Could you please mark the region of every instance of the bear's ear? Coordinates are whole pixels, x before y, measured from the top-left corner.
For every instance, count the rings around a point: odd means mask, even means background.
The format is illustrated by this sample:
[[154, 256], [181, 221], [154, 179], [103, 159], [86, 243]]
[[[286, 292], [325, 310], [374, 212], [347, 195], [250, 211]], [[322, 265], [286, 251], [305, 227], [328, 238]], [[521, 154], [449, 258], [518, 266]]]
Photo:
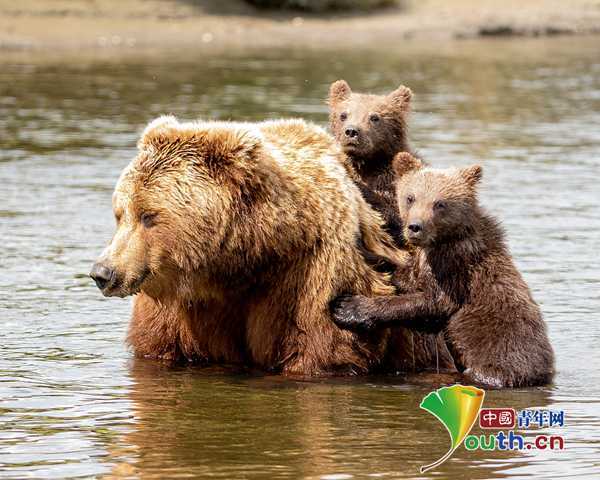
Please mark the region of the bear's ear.
[[214, 126], [199, 134], [194, 136], [192, 144], [199, 154], [198, 161], [192, 163], [203, 168], [207, 168], [213, 178], [230, 183], [241, 184], [250, 179], [256, 166], [259, 151], [262, 145], [260, 134], [242, 128], [220, 127]]
[[352, 93], [351, 89], [348, 83], [344, 80], [339, 80], [331, 84], [329, 91], [328, 104], [332, 106], [340, 102], [348, 99]]
[[252, 169], [255, 162], [256, 152], [261, 147], [261, 138], [249, 130], [225, 127], [213, 127], [204, 132], [195, 139], [198, 150], [202, 153], [203, 162], [212, 172], [218, 172], [224, 169], [230, 170], [232, 167], [234, 170], [243, 169]]
[[155, 146], [154, 143], [161, 143], [168, 140], [176, 131], [179, 125], [178, 119], [172, 115], [163, 115], [153, 120], [147, 125], [138, 141], [137, 146], [139, 150], [143, 150], [148, 146]]
[[157, 168], [175, 163], [185, 159], [192, 168], [200, 168], [204, 171], [208, 171], [216, 177], [243, 180], [255, 167], [257, 156], [257, 151], [261, 148], [262, 138], [259, 132], [237, 125], [230, 125], [214, 122], [179, 123], [173, 116], [165, 116], [157, 119], [150, 123], [143, 133], [138, 145], [140, 151], [150, 153], [150, 155], [141, 155], [141, 165], [150, 168]]
[[386, 96], [387, 104], [392, 108], [397, 111], [406, 112], [410, 110], [410, 105], [412, 97], [412, 91], [407, 87], [402, 85]]
[[460, 169], [459, 172], [460, 176], [471, 189], [475, 190], [483, 175], [482, 167], [479, 165], [473, 165], [468, 167]]
[[401, 152], [396, 154], [392, 162], [392, 166], [397, 178], [399, 178], [408, 173], [423, 168], [423, 162], [419, 159], [407, 152]]

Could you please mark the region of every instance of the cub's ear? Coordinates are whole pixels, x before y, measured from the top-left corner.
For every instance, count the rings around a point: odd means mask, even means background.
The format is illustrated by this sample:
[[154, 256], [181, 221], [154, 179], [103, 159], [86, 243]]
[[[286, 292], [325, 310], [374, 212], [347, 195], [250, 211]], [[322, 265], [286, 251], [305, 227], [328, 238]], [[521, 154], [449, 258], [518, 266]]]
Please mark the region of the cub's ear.
[[344, 80], [339, 80], [331, 84], [329, 91], [328, 104], [332, 106], [342, 101], [347, 100], [350, 96], [352, 92], [350, 87], [348, 83]]
[[396, 154], [392, 162], [392, 166], [397, 178], [399, 178], [408, 173], [412, 171], [418, 170], [423, 167], [423, 162], [419, 159], [407, 152], [401, 152]]
[[412, 97], [412, 91], [407, 87], [402, 85], [386, 96], [388, 105], [395, 110], [399, 111], [406, 112], [410, 110], [410, 105]]
[[480, 181], [482, 179], [483, 173], [482, 167], [479, 165], [473, 165], [468, 167], [460, 169], [459, 173], [461, 177], [465, 182], [469, 186], [473, 189], [475, 189], [477, 185]]

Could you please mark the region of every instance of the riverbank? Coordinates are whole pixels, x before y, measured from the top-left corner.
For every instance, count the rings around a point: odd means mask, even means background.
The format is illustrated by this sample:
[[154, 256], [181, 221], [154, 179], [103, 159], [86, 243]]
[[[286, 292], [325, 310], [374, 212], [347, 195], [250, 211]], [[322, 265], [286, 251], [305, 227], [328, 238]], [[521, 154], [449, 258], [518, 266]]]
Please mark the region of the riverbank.
[[380, 45], [384, 48], [406, 41], [441, 41], [489, 36], [535, 36], [600, 33], [600, 0], [572, 0], [567, 9], [561, 0], [540, 0], [522, 5], [523, 1], [507, 0], [500, 5], [492, 0], [459, 0], [448, 2], [442, 0], [400, 1], [397, 6], [366, 14], [331, 14], [309, 15], [299, 12], [269, 12], [258, 10], [240, 0], [198, 2], [194, 1], [140, 0], [91, 2], [84, 0], [57, 0], [50, 2], [23, 0], [17, 3], [7, 0], [0, 0], [0, 50], [70, 50], [184, 48], [214, 49], [279, 47], [336, 48], [351, 48], [367, 44]]

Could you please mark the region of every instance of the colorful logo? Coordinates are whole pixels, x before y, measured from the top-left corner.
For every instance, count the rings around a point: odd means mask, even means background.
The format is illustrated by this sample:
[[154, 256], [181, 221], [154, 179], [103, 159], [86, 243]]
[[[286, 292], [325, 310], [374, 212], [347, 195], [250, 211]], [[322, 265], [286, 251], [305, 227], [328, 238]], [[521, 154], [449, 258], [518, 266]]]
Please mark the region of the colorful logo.
[[458, 384], [450, 387], [444, 387], [430, 393], [422, 400], [420, 407], [435, 416], [446, 428], [450, 436], [451, 443], [449, 451], [437, 461], [421, 467], [420, 472], [424, 473], [438, 466], [448, 459], [462, 443], [471, 430], [478, 417], [485, 394], [484, 390], [471, 386], [465, 386]]
[[[438, 460], [420, 468], [422, 474], [440, 465], [451, 456], [463, 442], [467, 451], [480, 450], [562, 450], [566, 449], [564, 436], [538, 433], [532, 438], [516, 432], [517, 424], [519, 429], [532, 427], [542, 428], [563, 427], [565, 422], [564, 410], [528, 409], [517, 411], [512, 408], [482, 408], [485, 392], [479, 388], [457, 384], [449, 387], [444, 387], [430, 393], [422, 400], [420, 407], [435, 416], [446, 428], [450, 436], [450, 450]], [[486, 433], [477, 435], [469, 434], [475, 424], [479, 418], [479, 427]], [[489, 433], [490, 429], [499, 430], [494, 433]]]

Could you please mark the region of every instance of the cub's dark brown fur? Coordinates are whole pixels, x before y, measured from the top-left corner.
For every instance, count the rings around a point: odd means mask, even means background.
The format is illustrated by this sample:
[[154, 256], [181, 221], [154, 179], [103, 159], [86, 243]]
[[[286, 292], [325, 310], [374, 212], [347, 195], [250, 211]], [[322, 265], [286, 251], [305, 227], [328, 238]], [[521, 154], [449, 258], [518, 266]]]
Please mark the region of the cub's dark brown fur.
[[[387, 95], [374, 95], [353, 92], [346, 81], [340, 79], [331, 85], [328, 100], [330, 111], [330, 129], [344, 152], [355, 181], [365, 199], [383, 218], [385, 228], [399, 248], [405, 247], [402, 224], [397, 208], [395, 197], [395, 173], [391, 165], [396, 153], [409, 151], [407, 118], [410, 112], [412, 93], [408, 87], [401, 86]], [[393, 329], [390, 343], [392, 352], [398, 344], [399, 353], [391, 356], [394, 362], [393, 368], [399, 370], [419, 370], [430, 368], [454, 369], [453, 362], [441, 336], [409, 331], [403, 328]], [[394, 272], [396, 267], [384, 259], [368, 253], [367, 249], [360, 248], [367, 261], [376, 267]], [[403, 282], [402, 273], [392, 275], [394, 283]], [[410, 346], [410, 354], [405, 357], [407, 342]]]
[[514, 387], [546, 384], [552, 380], [554, 357], [539, 307], [533, 299], [528, 287], [515, 266], [506, 245], [503, 232], [496, 220], [482, 211], [477, 201], [476, 191], [482, 172], [480, 165], [458, 170], [437, 170], [425, 168], [410, 154], [399, 154], [394, 165], [398, 176], [397, 189], [398, 204], [408, 242], [418, 249], [407, 267], [405, 294], [391, 297], [370, 298], [361, 296], [350, 297], [338, 303], [334, 316], [336, 323], [342, 327], [362, 331], [394, 325], [402, 325], [418, 330], [434, 332], [443, 331], [458, 368], [474, 381], [496, 387]]
[[328, 101], [330, 112], [330, 129], [359, 177], [357, 183], [366, 201], [383, 216], [387, 230], [392, 236], [399, 247], [404, 245], [401, 222], [395, 205], [394, 176], [392, 161], [397, 152], [409, 151], [407, 121], [412, 93], [409, 88], [402, 86], [387, 95], [378, 95], [354, 93], [346, 81], [339, 80], [331, 84]]

